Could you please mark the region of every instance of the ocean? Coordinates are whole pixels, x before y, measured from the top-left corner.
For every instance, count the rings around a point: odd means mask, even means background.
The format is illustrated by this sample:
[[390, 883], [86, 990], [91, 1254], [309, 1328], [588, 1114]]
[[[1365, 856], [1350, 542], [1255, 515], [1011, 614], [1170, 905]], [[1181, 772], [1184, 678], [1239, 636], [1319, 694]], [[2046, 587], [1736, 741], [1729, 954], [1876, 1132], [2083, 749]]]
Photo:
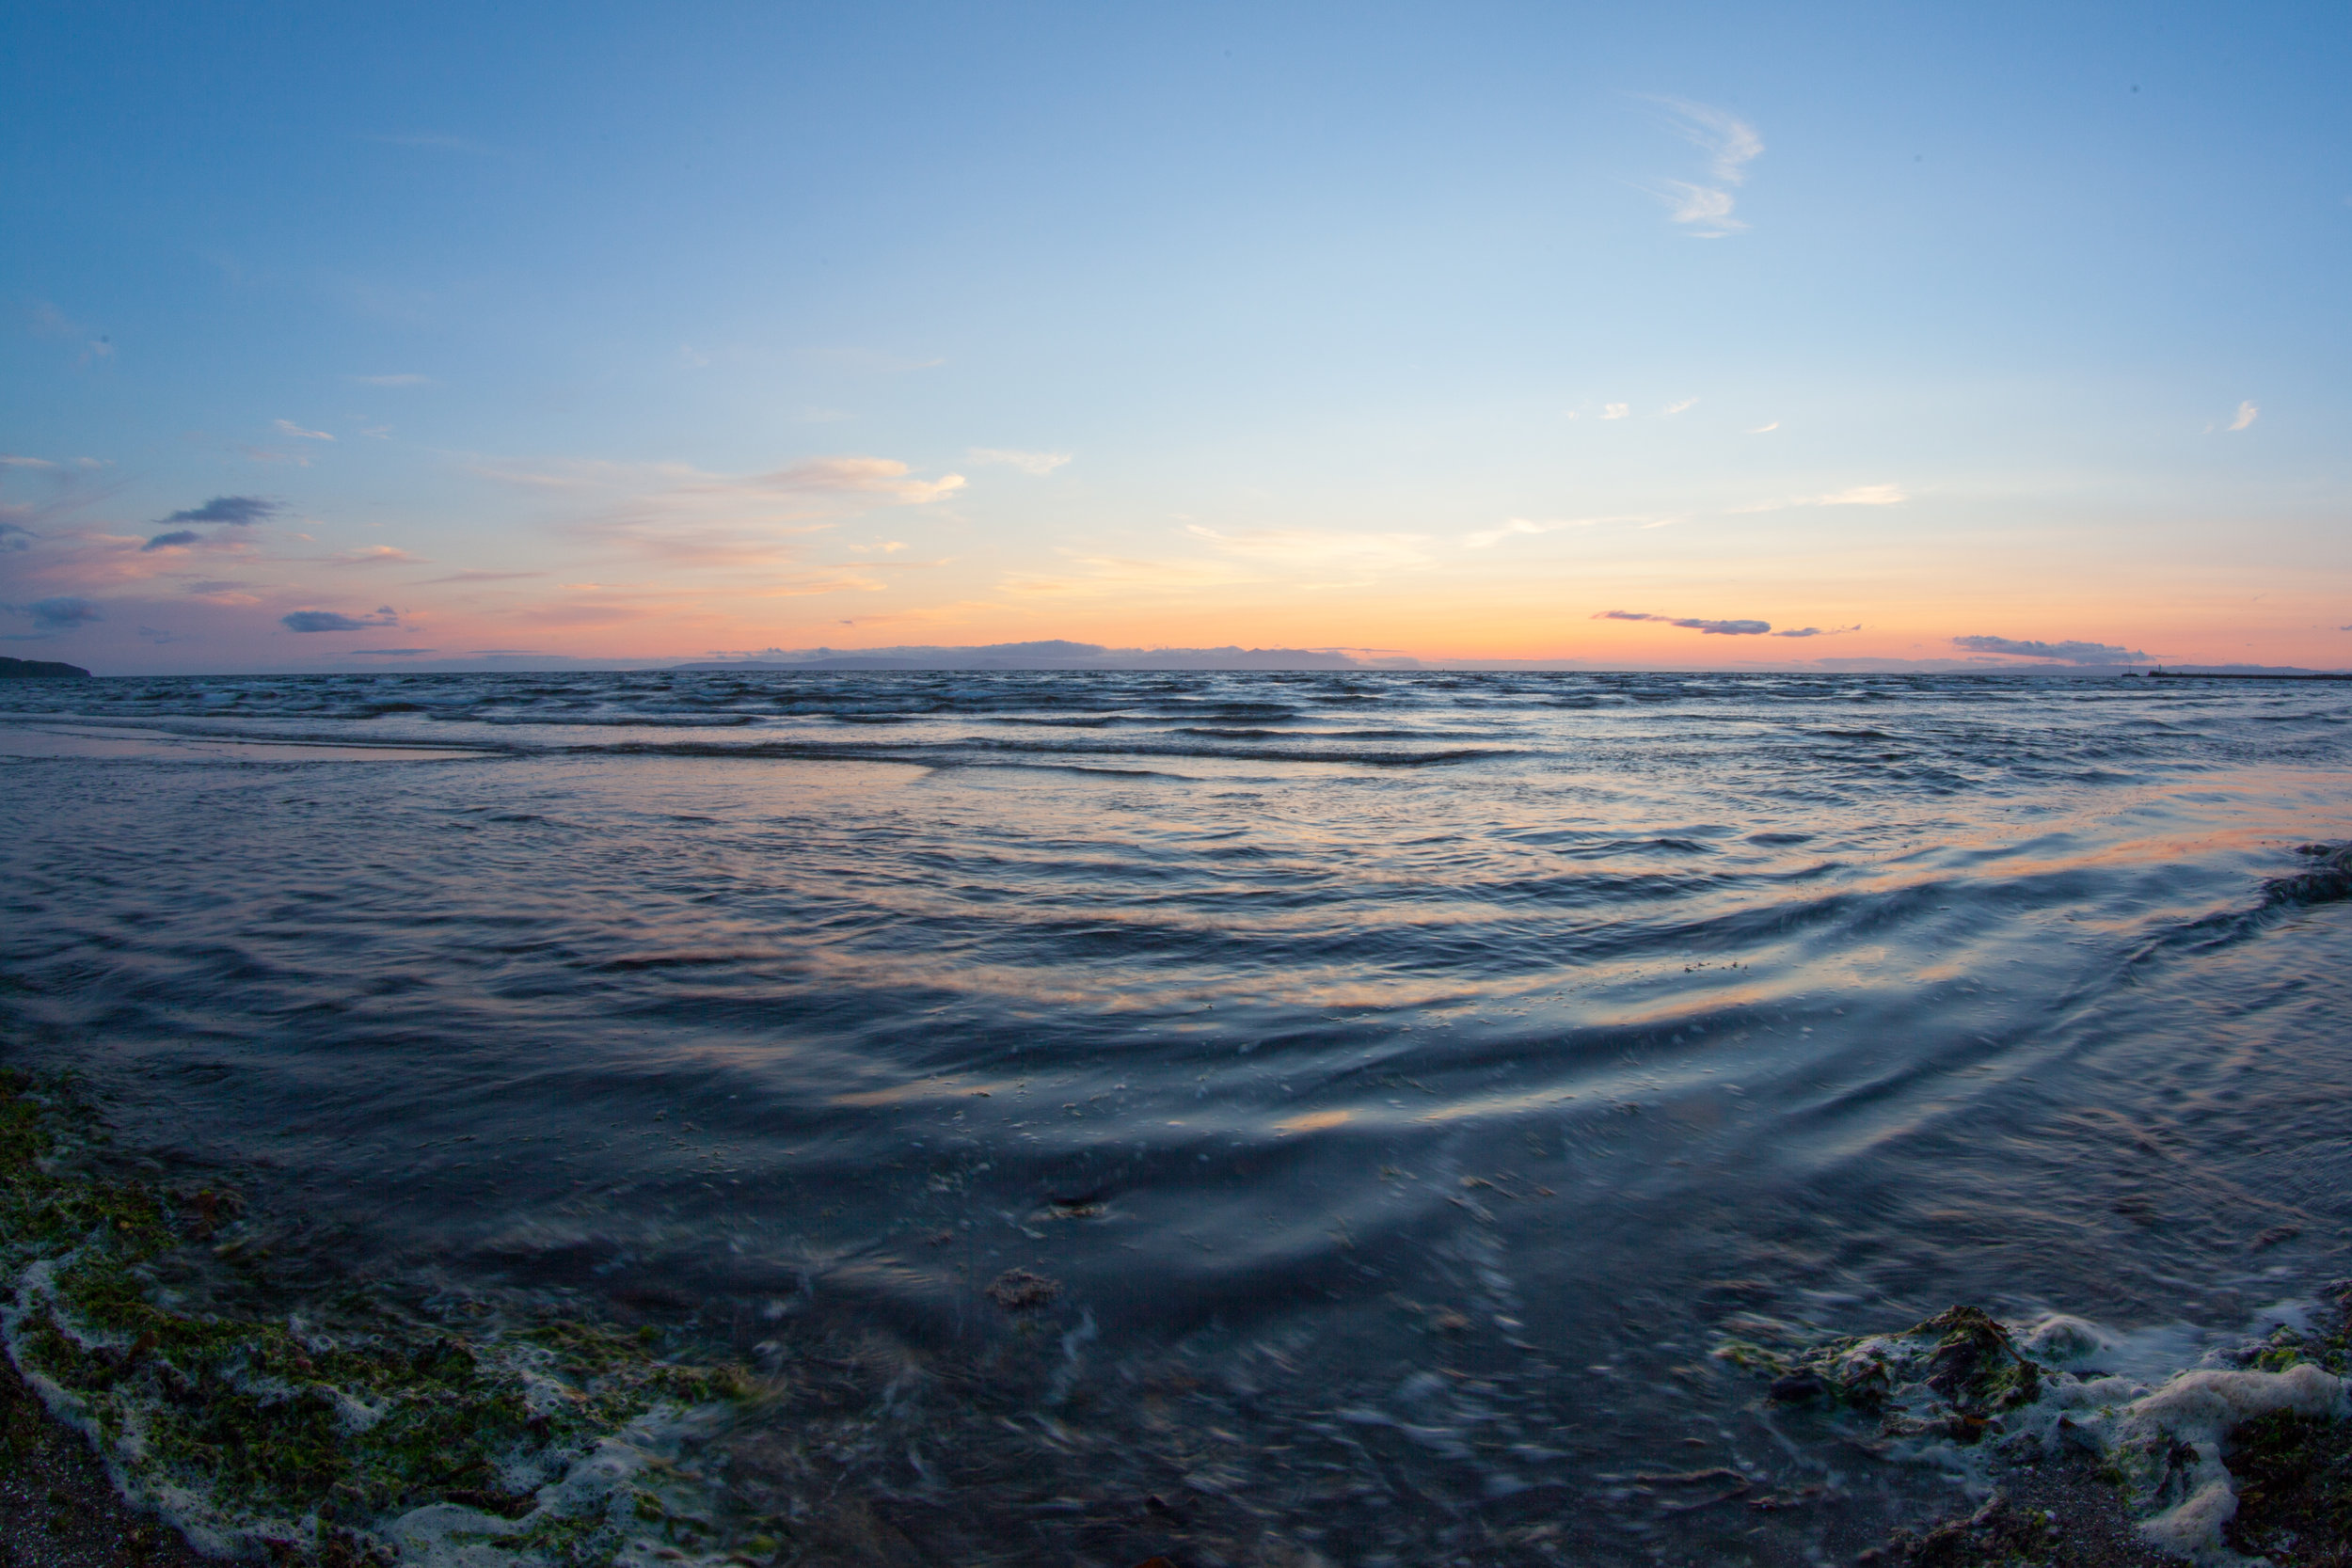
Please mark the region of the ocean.
[[2352, 839], [2352, 690], [2323, 684], [1950, 676], [1513, 673], [641, 673], [18, 680], [0, 687], [0, 1064], [79, 1070], [140, 1159], [232, 1185], [303, 1267], [518, 1315], [584, 1314], [767, 1377], [768, 1395], [697, 1433], [675, 1458], [722, 1528], [800, 1539], [811, 1561], [1442, 1563], [1810, 1561], [1850, 1553], [1970, 1495], [1967, 1449], [1886, 1439], [1776, 1403], [1724, 1344], [1898, 1329], [1962, 1302], [2013, 1323], [2070, 1313], [2158, 1372], [2304, 1301], [2345, 1263], [2352, 1225], [2352, 913], [2297, 851]]

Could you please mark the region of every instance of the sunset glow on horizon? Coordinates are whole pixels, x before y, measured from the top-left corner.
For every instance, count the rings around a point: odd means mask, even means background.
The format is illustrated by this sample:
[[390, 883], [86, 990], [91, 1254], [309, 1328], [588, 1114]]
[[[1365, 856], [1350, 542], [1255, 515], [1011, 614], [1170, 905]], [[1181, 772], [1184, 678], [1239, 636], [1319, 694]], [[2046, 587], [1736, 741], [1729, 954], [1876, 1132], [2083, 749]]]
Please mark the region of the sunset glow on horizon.
[[1636, 15], [1548, 7], [1120, 10], [417, 8], [383, 14], [38, 6], [23, 13], [7, 79], [12, 242], [0, 261], [0, 651], [116, 673], [591, 665], [1064, 638], [1119, 648], [1248, 646], [1652, 669], [2111, 669], [2163, 664], [2352, 667], [2345, 298], [2352, 225], [2340, 10], [2022, 7], [1951, 16], [1812, 7], [1797, 19], [1706, 7]]

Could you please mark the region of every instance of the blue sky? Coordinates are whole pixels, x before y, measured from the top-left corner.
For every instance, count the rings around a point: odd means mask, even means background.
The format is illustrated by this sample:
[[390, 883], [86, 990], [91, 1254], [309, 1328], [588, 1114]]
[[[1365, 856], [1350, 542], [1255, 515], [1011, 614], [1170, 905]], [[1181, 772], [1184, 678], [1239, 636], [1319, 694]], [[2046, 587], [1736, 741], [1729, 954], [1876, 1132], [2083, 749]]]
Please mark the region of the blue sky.
[[[20, 6], [0, 83], [10, 219], [0, 250], [0, 632], [12, 651], [123, 672], [680, 657], [764, 648], [1073, 637], [1121, 644], [1289, 644], [1664, 666], [2011, 659], [1983, 639], [2194, 661], [2352, 664], [2344, 277], [2352, 275], [2351, 17], [2341, 8], [1568, 8], [653, 7], [120, 8]], [[244, 520], [170, 524], [224, 499]]]

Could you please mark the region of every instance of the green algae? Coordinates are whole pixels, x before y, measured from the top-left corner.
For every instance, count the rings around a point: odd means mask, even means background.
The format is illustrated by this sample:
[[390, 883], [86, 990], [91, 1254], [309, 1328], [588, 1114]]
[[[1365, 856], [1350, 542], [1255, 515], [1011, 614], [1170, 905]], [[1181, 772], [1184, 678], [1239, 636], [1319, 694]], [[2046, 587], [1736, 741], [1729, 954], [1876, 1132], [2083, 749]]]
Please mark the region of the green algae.
[[[1956, 1306], [1899, 1334], [1834, 1338], [1799, 1353], [1776, 1351], [1746, 1339], [1724, 1340], [1712, 1353], [1718, 1359], [1771, 1377], [1770, 1397], [1777, 1404], [1841, 1407], [1883, 1416], [1890, 1432], [1939, 1431], [1967, 1444], [1994, 1430], [2000, 1414], [2032, 1402], [2042, 1393], [2042, 1369], [2016, 1349], [2007, 1329], [1976, 1307]], [[1913, 1409], [1924, 1389], [1933, 1411], [1923, 1420]]]
[[2238, 1511], [2223, 1532], [2234, 1551], [2304, 1568], [2352, 1568], [2352, 1422], [2284, 1412], [2246, 1421], [2233, 1434], [2227, 1464], [2237, 1481]]
[[320, 1564], [389, 1560], [401, 1518], [443, 1504], [481, 1523], [472, 1537], [513, 1551], [517, 1562], [606, 1563], [651, 1521], [668, 1540], [694, 1530], [660, 1494], [635, 1481], [660, 1447], [658, 1429], [691, 1410], [753, 1395], [740, 1369], [684, 1365], [656, 1356], [647, 1338], [593, 1323], [542, 1320], [513, 1328], [447, 1322], [351, 1291], [305, 1319], [186, 1310], [159, 1281], [174, 1270], [254, 1268], [268, 1243], [241, 1219], [234, 1195], [126, 1179], [108, 1170], [100, 1118], [69, 1080], [43, 1082], [0, 1069], [0, 1324], [18, 1368], [56, 1415], [87, 1433], [125, 1495], [173, 1518], [200, 1546]]
[[[2232, 1433], [2225, 1461], [2237, 1481], [2238, 1511], [2224, 1529], [2224, 1539], [2234, 1551], [2298, 1568], [2352, 1568], [2352, 1421], [2281, 1411], [2245, 1421]], [[2352, 1289], [2334, 1287], [2334, 1322], [2311, 1334], [2281, 1327], [2246, 1358], [2249, 1366], [2274, 1371], [2308, 1362], [2341, 1377], [2352, 1370]]]
[[[2020, 1345], [2006, 1327], [1976, 1308], [1955, 1307], [1900, 1334], [1825, 1339], [1800, 1349], [1774, 1349], [1748, 1338], [1723, 1341], [1716, 1356], [1771, 1380], [1770, 1398], [1775, 1404], [1876, 1416], [1882, 1437], [1944, 1436], [1963, 1445], [1983, 1442], [1980, 1478], [2003, 1489], [1983, 1510], [1920, 1533], [1900, 1530], [1867, 1560], [1978, 1568], [2030, 1564], [2117, 1568], [2177, 1560], [2265, 1560], [2281, 1568], [2352, 1568], [2352, 1425], [2334, 1383], [2352, 1370], [2352, 1282], [2329, 1287], [2334, 1310], [2316, 1327], [2283, 1326], [2182, 1370], [2153, 1389], [2105, 1373], [2069, 1374], [2064, 1364], [2096, 1354], [2061, 1331], [2072, 1320], [2049, 1319]], [[1763, 1323], [1795, 1339], [1799, 1331]]]

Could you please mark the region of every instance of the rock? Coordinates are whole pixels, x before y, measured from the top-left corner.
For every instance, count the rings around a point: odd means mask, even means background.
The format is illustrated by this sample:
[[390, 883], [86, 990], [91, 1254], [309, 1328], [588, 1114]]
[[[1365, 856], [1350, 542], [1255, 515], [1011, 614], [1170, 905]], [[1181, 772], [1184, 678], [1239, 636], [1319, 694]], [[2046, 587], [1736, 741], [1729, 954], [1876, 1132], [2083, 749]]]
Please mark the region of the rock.
[[1958, 1305], [1913, 1328], [1913, 1336], [1940, 1335], [1924, 1381], [1965, 1416], [2012, 1408], [2032, 1402], [2040, 1393], [2040, 1369], [2016, 1351], [2006, 1329], [1979, 1308]]

